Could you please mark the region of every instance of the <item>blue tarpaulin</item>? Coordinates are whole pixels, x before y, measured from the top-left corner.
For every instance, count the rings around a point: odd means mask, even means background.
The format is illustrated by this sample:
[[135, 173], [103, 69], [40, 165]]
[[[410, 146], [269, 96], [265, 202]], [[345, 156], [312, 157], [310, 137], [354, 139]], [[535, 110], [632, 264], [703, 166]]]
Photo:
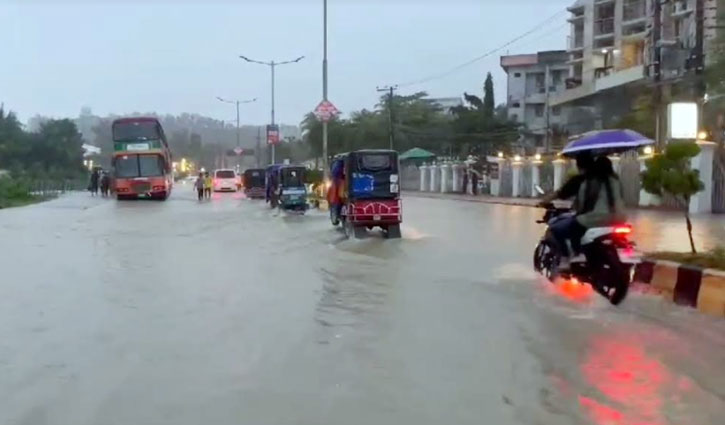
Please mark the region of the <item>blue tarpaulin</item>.
[[353, 173], [352, 184], [352, 189], [353, 193], [358, 194], [369, 193], [374, 191], [375, 184], [375, 180], [373, 174], [357, 173]]

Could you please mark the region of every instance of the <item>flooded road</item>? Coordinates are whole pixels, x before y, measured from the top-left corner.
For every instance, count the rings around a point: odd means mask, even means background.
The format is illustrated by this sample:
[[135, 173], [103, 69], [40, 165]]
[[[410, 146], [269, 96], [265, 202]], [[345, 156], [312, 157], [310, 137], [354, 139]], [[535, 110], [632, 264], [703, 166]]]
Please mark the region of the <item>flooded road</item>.
[[388, 241], [375, 234], [362, 241], [349, 241], [331, 227], [324, 213], [312, 212], [305, 216], [278, 216], [260, 204], [233, 194], [215, 196], [211, 202], [197, 204], [190, 188], [181, 186], [168, 202], [114, 202], [79, 194], [31, 207], [0, 211], [0, 424], [270, 424], [629, 424], [633, 425], [721, 424], [725, 408], [725, 322], [666, 304], [653, 296], [633, 294], [621, 308], [614, 308], [587, 291], [553, 288], [531, 272], [531, 251], [542, 229], [534, 222], [541, 212], [530, 208], [413, 198], [405, 200], [403, 240]]

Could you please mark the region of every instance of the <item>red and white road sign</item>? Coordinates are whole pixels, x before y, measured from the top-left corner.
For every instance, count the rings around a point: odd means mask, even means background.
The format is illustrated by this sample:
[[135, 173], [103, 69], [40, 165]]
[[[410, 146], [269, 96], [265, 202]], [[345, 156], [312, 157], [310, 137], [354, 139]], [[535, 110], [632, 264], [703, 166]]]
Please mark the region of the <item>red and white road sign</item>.
[[329, 121], [339, 114], [341, 112], [330, 102], [325, 100], [320, 103], [315, 109], [314, 113], [319, 120], [325, 122]]

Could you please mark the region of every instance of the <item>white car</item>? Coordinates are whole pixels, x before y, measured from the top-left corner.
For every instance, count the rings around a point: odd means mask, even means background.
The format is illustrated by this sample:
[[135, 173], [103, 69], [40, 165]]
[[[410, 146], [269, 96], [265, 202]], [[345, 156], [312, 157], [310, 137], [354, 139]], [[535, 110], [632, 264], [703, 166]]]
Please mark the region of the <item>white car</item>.
[[236, 192], [238, 189], [237, 180], [237, 176], [235, 171], [231, 169], [219, 169], [214, 172], [213, 177], [213, 188], [215, 192], [220, 192], [225, 191]]

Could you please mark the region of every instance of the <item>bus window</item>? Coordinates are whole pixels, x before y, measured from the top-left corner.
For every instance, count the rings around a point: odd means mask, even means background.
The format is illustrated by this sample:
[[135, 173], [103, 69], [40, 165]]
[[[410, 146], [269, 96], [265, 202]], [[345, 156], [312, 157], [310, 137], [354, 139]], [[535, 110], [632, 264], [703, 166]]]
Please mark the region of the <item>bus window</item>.
[[157, 123], [152, 121], [138, 121], [134, 122], [125, 122], [115, 123], [113, 127], [113, 139], [116, 141], [143, 140], [157, 140], [161, 138], [160, 131]]
[[114, 166], [115, 170], [115, 176], [119, 178], [128, 178], [137, 177], [139, 173], [138, 162], [137, 155], [125, 155], [127, 156], [117, 157], [115, 160]]
[[139, 167], [139, 176], [144, 177], [152, 177], [159, 176], [163, 175], [164, 166], [162, 157], [157, 155], [138, 155]]

